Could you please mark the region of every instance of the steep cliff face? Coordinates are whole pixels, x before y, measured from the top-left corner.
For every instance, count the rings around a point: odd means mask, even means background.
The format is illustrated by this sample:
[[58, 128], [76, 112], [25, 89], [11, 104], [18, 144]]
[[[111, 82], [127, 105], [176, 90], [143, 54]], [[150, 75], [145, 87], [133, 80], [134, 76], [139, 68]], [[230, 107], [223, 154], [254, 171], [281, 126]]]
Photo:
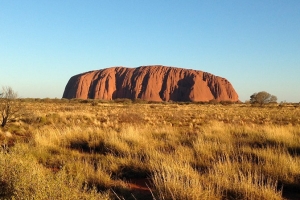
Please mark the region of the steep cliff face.
[[98, 99], [110, 100], [118, 98], [141, 99], [153, 101], [208, 101], [214, 99], [221, 101], [238, 101], [238, 95], [229, 81], [224, 78], [215, 76], [209, 73], [196, 70], [191, 70], [172, 67], [160, 66], [141, 66], [143, 67], [134, 68], [116, 67], [83, 73], [71, 77], [66, 86], [64, 91], [63, 98]]

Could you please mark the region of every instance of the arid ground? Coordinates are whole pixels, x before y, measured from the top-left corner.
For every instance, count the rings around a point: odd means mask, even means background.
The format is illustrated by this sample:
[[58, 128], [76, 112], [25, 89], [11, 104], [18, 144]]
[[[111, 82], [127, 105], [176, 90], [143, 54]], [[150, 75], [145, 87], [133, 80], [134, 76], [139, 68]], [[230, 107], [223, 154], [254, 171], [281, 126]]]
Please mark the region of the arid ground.
[[300, 104], [277, 104], [258, 106], [247, 104], [215, 104], [193, 103], [162, 103], [135, 101], [120, 99], [113, 101], [50, 99], [21, 99], [22, 111], [0, 131], [1, 150], [0, 155], [0, 199], [167, 199], [296, 199], [300, 199]]

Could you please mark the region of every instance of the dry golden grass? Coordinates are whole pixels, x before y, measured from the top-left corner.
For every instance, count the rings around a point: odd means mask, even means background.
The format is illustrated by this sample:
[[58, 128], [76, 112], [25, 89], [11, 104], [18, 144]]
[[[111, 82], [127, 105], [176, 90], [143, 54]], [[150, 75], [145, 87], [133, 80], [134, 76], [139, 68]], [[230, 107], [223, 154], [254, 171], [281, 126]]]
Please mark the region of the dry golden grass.
[[[0, 156], [0, 199], [195, 199], [299, 199], [300, 183], [300, 106], [276, 106], [254, 107], [244, 104], [220, 105], [149, 103], [125, 101], [111, 102], [70, 100], [48, 100], [28, 100], [23, 102], [25, 114], [0, 131], [0, 139], [2, 146]], [[149, 189], [130, 188], [130, 184], [138, 180], [148, 184]]]

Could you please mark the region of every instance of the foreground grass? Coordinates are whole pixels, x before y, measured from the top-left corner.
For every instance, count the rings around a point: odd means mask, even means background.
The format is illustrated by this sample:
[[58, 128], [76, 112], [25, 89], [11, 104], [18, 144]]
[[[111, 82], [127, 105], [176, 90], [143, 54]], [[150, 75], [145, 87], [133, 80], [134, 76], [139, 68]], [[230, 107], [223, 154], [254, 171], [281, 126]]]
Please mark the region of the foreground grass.
[[[227, 105], [165, 104], [145, 104], [101, 103], [97, 104], [81, 103], [75, 101], [39, 102], [24, 102], [26, 114], [1, 131], [2, 149], [0, 155], [0, 199], [7, 199], [284, 199], [297, 199], [300, 189], [300, 107], [252, 107], [245, 105]], [[147, 190], [130, 187], [131, 183], [138, 180], [144, 182]]]

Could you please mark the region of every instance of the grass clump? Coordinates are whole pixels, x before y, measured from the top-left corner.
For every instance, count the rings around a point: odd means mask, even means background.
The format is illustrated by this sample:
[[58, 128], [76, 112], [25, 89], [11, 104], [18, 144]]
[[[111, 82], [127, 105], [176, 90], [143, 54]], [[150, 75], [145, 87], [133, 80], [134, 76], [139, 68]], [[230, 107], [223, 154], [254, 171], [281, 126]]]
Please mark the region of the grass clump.
[[27, 145], [18, 145], [13, 148], [9, 154], [5, 154], [1, 153], [0, 160], [1, 165], [0, 170], [1, 177], [0, 182], [1, 191], [0, 195], [1, 199], [67, 199], [91, 199], [108, 199], [109, 195], [104, 193], [98, 193], [93, 189], [89, 189], [74, 177], [69, 175], [66, 170], [62, 169], [58, 173], [54, 174], [39, 164], [35, 157], [31, 155]]

